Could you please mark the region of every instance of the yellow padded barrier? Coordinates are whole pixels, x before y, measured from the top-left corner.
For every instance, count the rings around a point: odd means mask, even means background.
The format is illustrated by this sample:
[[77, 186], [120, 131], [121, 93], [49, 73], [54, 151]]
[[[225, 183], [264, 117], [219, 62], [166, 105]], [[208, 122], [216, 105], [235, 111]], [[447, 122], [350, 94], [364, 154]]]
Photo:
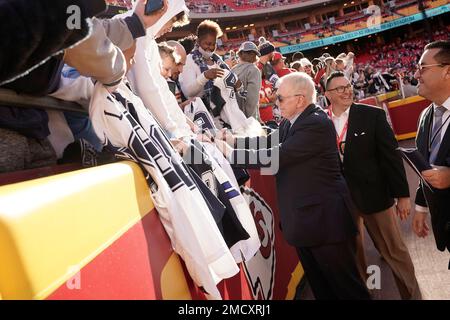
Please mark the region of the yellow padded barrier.
[[75, 274], [153, 209], [153, 205], [146, 182], [139, 167], [131, 162], [118, 163], [0, 187], [0, 296], [4, 299], [44, 299]]
[[162, 272], [161, 277], [161, 283], [166, 284], [172, 284], [176, 283], [178, 285], [166, 285], [161, 287], [162, 295], [163, 300], [193, 300], [189, 290], [178, 256], [176, 253], [172, 253], [165, 267]]
[[378, 95], [376, 97], [379, 103], [380, 103], [398, 96], [400, 96], [401, 92], [398, 90], [394, 91], [388, 92], [387, 93]]
[[426, 100], [422, 97], [417, 95], [418, 96], [413, 96], [403, 99], [396, 100], [388, 103], [388, 108], [395, 108], [401, 106], [406, 105], [424, 100]]

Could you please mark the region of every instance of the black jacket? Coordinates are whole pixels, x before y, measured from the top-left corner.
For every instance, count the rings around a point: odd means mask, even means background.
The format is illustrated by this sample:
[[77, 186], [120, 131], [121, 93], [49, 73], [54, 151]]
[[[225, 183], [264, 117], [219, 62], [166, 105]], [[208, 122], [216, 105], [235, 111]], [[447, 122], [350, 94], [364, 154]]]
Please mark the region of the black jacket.
[[321, 108], [312, 104], [305, 109], [289, 130], [289, 121], [284, 121], [278, 130], [266, 138], [258, 138], [238, 140], [237, 147], [246, 147], [234, 151], [232, 158], [232, 164], [249, 168], [269, 167], [278, 168], [276, 175], [278, 201], [282, 231], [288, 243], [297, 247], [309, 247], [341, 242], [357, 234], [352, 214], [354, 209], [348, 189], [341, 173], [333, 125]]
[[387, 209], [394, 204], [394, 198], [409, 197], [409, 189], [403, 162], [400, 154], [397, 150], [398, 144], [393, 132], [387, 121], [385, 112], [381, 109], [361, 104], [354, 104], [350, 107], [348, 123], [348, 129], [345, 143], [343, 167], [345, 177], [355, 204], [360, 211], [366, 214], [376, 213]]
[[[445, 248], [450, 251], [450, 188], [442, 190], [432, 188], [431, 190], [420, 182], [416, 195], [416, 204], [421, 206], [428, 207], [430, 211], [433, 231], [437, 247], [440, 251], [445, 251]], [[433, 103], [424, 112], [419, 123], [418, 131], [416, 139], [416, 145], [420, 153], [428, 160], [430, 155], [428, 147], [430, 139], [430, 134], [433, 116]], [[448, 127], [441, 144], [435, 163], [437, 165], [450, 167], [450, 127]]]
[[[48, 58], [77, 43], [88, 36], [90, 28], [86, 19], [95, 15], [106, 9], [105, 0], [0, 0], [0, 85], [5, 81], [10, 80], [25, 73]], [[68, 8], [73, 5], [80, 7], [80, 29], [71, 30], [67, 27], [67, 22], [72, 12], [67, 14]]]

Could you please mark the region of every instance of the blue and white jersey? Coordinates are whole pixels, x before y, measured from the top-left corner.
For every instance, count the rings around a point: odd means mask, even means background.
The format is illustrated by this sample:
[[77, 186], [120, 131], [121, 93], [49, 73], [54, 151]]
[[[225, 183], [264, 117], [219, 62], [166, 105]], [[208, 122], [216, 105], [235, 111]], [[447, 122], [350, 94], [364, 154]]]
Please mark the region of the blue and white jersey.
[[[251, 259], [260, 248], [260, 242], [254, 220], [248, 205], [241, 193], [233, 175], [233, 180], [226, 174], [222, 167], [226, 167], [230, 164], [223, 158], [224, 163], [218, 163], [223, 160], [214, 155], [217, 148], [210, 148], [208, 143], [200, 143], [193, 140], [190, 152], [185, 157], [187, 163], [195, 163], [190, 165], [210, 188], [225, 206], [226, 211], [222, 219], [223, 235], [237, 263], [238, 262], [247, 261]], [[202, 158], [202, 162], [193, 160], [198, 160]], [[196, 157], [196, 153], [201, 155]]]
[[217, 283], [238, 273], [239, 269], [218, 228], [203, 198], [195, 184], [192, 180], [182, 159], [173, 148], [158, 124], [139, 98], [135, 95], [122, 83], [114, 93], [110, 94], [99, 82], [95, 87], [90, 106], [90, 115], [96, 132], [103, 142], [115, 151], [122, 158], [131, 160], [140, 164], [148, 178], [152, 191], [151, 195], [163, 224], [171, 240], [173, 248], [183, 259], [192, 278], [197, 285], [203, 287], [209, 294], [209, 298], [220, 299], [220, 294], [216, 287]]
[[216, 104], [222, 106], [222, 110], [219, 117], [213, 117], [200, 98], [196, 98], [193, 102], [186, 106], [184, 110], [185, 115], [199, 127], [205, 129], [221, 129], [225, 127], [230, 128], [234, 133], [238, 135], [251, 137], [263, 135], [264, 131], [258, 121], [254, 117], [247, 118], [239, 108], [235, 95], [234, 89], [230, 88], [226, 83], [226, 79], [222, 78], [218, 78], [214, 82], [213, 92], [211, 104]]

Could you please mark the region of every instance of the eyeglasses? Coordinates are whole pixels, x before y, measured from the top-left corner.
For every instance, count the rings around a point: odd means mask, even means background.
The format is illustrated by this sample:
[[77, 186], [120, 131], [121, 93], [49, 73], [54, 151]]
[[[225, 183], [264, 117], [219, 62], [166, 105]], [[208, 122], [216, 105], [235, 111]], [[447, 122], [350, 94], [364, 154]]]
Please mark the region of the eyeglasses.
[[299, 94], [288, 96], [283, 97], [283, 96], [277, 94], [276, 96], [277, 102], [278, 100], [281, 104], [285, 99], [298, 96], [301, 96], [306, 97], [302, 94]]
[[434, 67], [443, 67], [448, 65], [450, 64], [445, 64], [439, 63], [441, 64], [432, 64], [424, 65], [418, 64], [416, 68], [416, 69], [421, 75], [424, 70], [424, 69]]
[[327, 91], [336, 91], [338, 93], [343, 93], [347, 90], [350, 90], [354, 87], [350, 84], [349, 84], [345, 86], [339, 86], [333, 89], [327, 89]]

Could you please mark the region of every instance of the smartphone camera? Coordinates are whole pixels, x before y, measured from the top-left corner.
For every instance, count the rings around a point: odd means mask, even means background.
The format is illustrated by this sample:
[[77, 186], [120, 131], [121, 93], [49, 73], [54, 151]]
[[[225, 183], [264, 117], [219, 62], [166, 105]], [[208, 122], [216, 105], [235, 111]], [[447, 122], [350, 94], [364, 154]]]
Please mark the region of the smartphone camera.
[[148, 0], [145, 6], [145, 15], [150, 15], [160, 10], [164, 7], [164, 1], [162, 0]]

